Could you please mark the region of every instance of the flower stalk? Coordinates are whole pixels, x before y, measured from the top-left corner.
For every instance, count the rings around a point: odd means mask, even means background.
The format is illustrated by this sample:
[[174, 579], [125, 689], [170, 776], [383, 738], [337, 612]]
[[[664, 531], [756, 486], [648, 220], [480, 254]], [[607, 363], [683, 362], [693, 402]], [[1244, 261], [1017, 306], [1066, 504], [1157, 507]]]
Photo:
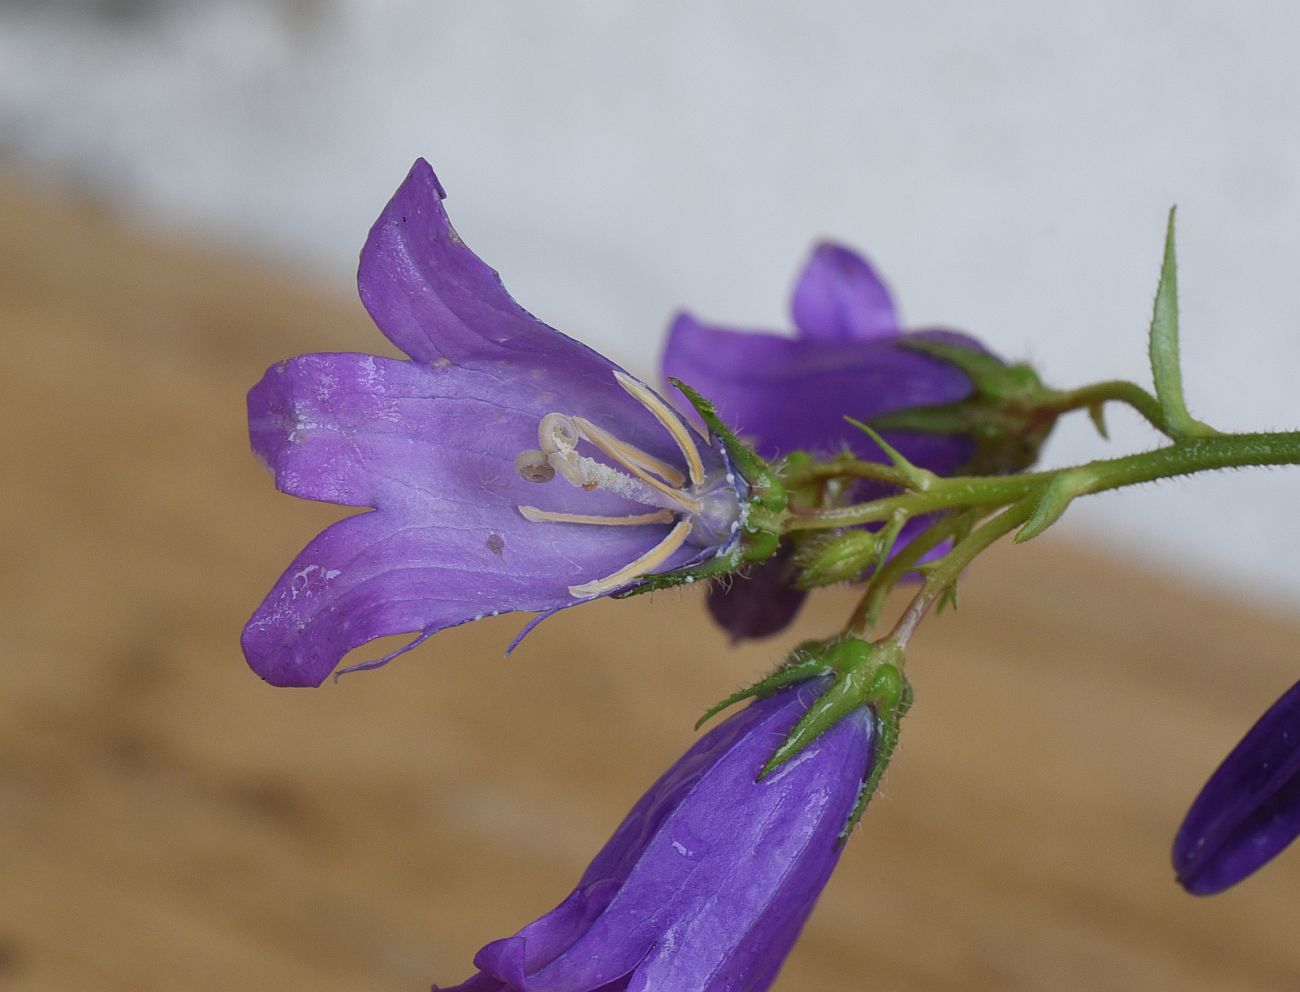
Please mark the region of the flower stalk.
[[[785, 526], [788, 531], [820, 530], [882, 522], [900, 510], [912, 516], [943, 511], [985, 508], [990, 512], [1036, 494], [1052, 509], [1060, 503], [1060, 509], [1079, 496], [1137, 485], [1147, 482], [1227, 468], [1300, 465], [1300, 431], [1223, 434], [1181, 440], [1151, 451], [1062, 468], [1004, 477], [953, 476], [936, 479], [924, 489], [840, 507], [795, 512]], [[826, 463], [816, 471], [802, 469], [807, 476], [852, 478], [880, 476], [864, 465]], [[1057, 514], [1018, 540], [1027, 540], [1046, 529], [1061, 514]]]

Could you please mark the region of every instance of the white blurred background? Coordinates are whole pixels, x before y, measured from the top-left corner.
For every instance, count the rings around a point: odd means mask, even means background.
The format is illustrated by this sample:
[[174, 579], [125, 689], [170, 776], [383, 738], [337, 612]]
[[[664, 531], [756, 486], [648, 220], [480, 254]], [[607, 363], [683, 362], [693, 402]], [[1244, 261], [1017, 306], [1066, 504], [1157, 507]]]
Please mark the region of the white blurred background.
[[[349, 292], [357, 251], [371, 221], [418, 154], [439, 170], [458, 229], [528, 309], [650, 376], [668, 319], [680, 306], [729, 325], [785, 329], [789, 286], [812, 241], [827, 235], [865, 250], [890, 280], [909, 326], [944, 324], [977, 333], [1005, 356], [1032, 360], [1049, 383], [1065, 387], [1114, 376], [1146, 381], [1145, 339], [1167, 206], [1178, 202], [1186, 390], [1194, 414], [1223, 429], [1285, 428], [1300, 421], [1300, 58], [1300, 7], [1290, 3], [1097, 2], [1088, 4], [803, 2], [436, 2], [405, 0], [0, 0], [0, 165], [102, 197], [137, 222], [313, 272], [338, 292]], [[1089, 499], [1072, 510], [1060, 530], [1292, 610], [1300, 600], [1299, 474], [1256, 470]], [[1052, 465], [1147, 446], [1155, 439], [1135, 418], [1116, 409], [1108, 446], [1081, 420], [1061, 428], [1046, 454]]]

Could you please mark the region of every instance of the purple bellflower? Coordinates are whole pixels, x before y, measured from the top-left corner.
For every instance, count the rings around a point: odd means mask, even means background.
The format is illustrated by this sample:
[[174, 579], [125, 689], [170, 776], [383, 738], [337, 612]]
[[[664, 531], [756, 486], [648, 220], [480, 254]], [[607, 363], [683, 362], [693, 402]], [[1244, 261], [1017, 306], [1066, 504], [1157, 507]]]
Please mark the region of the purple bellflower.
[[[687, 313], [676, 317], [662, 362], [664, 375], [684, 380], [712, 400], [720, 416], [764, 458], [776, 459], [797, 449], [828, 456], [846, 449], [865, 460], [882, 460], [882, 453], [868, 435], [845, 421], [846, 415], [865, 422], [904, 410], [958, 403], [972, 394], [974, 386], [967, 374], [953, 364], [905, 346], [906, 341], [929, 341], [984, 351], [975, 339], [947, 330], [902, 331], [889, 290], [870, 264], [851, 249], [827, 242], [816, 246], [798, 281], [791, 305], [796, 337], [705, 326]], [[745, 576], [711, 585], [708, 606], [716, 621], [738, 639], [776, 634], [793, 620], [807, 594], [790, 583], [791, 554], [789, 545]], [[943, 476], [965, 468], [976, 454], [976, 442], [968, 435], [887, 431], [884, 437], [913, 463]], [[852, 490], [854, 499], [871, 499], [886, 492], [878, 485], [860, 484]], [[917, 520], [904, 530], [896, 547], [901, 548], [925, 523]]]
[[352, 353], [303, 355], [274, 365], [247, 396], [252, 448], [273, 473], [278, 489], [295, 496], [369, 509], [330, 526], [307, 545], [249, 620], [241, 640], [249, 664], [262, 678], [277, 685], [319, 685], [349, 651], [381, 636], [408, 633], [419, 635], [396, 653], [352, 668], [375, 667], [441, 629], [507, 611], [549, 612], [636, 586], [644, 577], [701, 562], [734, 543], [745, 483], [733, 472], [720, 443], [698, 435], [650, 388], [592, 350], [536, 320], [513, 301], [494, 272], [463, 244], [442, 208], [444, 193], [429, 165], [420, 159], [379, 217], [361, 253], [358, 281], [361, 299], [381, 332], [410, 358], [403, 360]]
[[1194, 895], [1214, 894], [1239, 883], [1284, 850], [1300, 833], [1300, 683], [1294, 684], [1269, 708], [1211, 776], [1194, 801], [1174, 840], [1173, 861], [1179, 883]]
[[841, 836], [872, 764], [877, 722], [870, 708], [858, 708], [761, 781], [756, 779], [761, 768], [817, 695], [817, 683], [808, 682], [752, 703], [702, 737], [639, 801], [587, 869], [574, 892], [555, 909], [508, 938], [489, 943], [474, 958], [479, 974], [445, 992], [722, 992], [727, 989], [761, 992], [770, 986], [838, 860]]

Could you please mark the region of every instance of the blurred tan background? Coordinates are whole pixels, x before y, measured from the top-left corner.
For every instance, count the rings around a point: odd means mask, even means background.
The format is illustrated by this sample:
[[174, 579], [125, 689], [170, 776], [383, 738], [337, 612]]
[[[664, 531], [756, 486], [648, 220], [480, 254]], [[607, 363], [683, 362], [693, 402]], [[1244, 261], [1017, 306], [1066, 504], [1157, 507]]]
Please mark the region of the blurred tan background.
[[[1038, 366], [1054, 385], [1145, 375], [1144, 339], [1167, 205], [1178, 201], [1185, 358], [1192, 411], [1223, 428], [1287, 427], [1297, 420], [1300, 235], [1300, 6], [1278, 1], [1101, 0], [1091, 4], [751, 2], [468, 4], [445, 0], [0, 0], [0, 991], [418, 990], [468, 976], [474, 951], [555, 905], [636, 797], [691, 742], [694, 718], [721, 695], [768, 670], [797, 639], [841, 622], [849, 594], [822, 593], [787, 637], [733, 651], [707, 622], [698, 590], [568, 612], [544, 624], [509, 661], [501, 653], [523, 620], [507, 617], [443, 633], [387, 668], [314, 691], [271, 690], [247, 671], [237, 644], [243, 621], [301, 545], [341, 511], [280, 496], [246, 448], [243, 393], [274, 360], [310, 350], [387, 351], [354, 296], [352, 274], [365, 230], [417, 154], [439, 169], [458, 228], [528, 309], [649, 376], [674, 307], [740, 326], [781, 328], [794, 271], [818, 235], [866, 249], [892, 284], [908, 325], [955, 324]], [[1204, 901], [1173, 884], [1168, 845], [1191, 796], [1256, 715], [1299, 675], [1297, 472], [1235, 473], [1085, 501], [1043, 540], [991, 552], [964, 581], [961, 610], [925, 624], [910, 661], [918, 698], [893, 769], [776, 988], [782, 992], [1076, 990], [1289, 991], [1300, 987], [1300, 855], [1292, 852], [1235, 891]], [[1137, 419], [1117, 411], [1108, 447], [1081, 421], [1064, 425], [1046, 453], [1057, 464], [1153, 443]]]
[[[476, 949], [557, 903], [640, 791], [690, 743], [693, 718], [724, 692], [765, 671], [796, 638], [839, 621], [849, 603], [843, 592], [822, 594], [796, 630], [775, 642], [730, 652], [693, 593], [594, 605], [545, 623], [508, 662], [500, 654], [520, 622], [510, 616], [444, 633], [387, 668], [314, 691], [272, 690], [246, 670], [236, 642], [244, 619], [299, 546], [339, 511], [278, 495], [246, 447], [242, 394], [271, 361], [306, 350], [384, 350], [347, 284], [326, 293], [238, 257], [136, 231], [95, 204], [0, 177], [0, 332], [4, 341], [0, 577], [0, 989], [409, 991], [464, 978]], [[783, 990], [1294, 990], [1300, 971], [1296, 929], [1300, 860], [1293, 852], [1237, 890], [1208, 901], [1185, 896], [1172, 881], [1167, 845], [1189, 799], [1255, 714], [1295, 678], [1297, 626], [1049, 538], [993, 552], [966, 579], [960, 611], [926, 624], [910, 659], [918, 696], [896, 763], [776, 988]]]

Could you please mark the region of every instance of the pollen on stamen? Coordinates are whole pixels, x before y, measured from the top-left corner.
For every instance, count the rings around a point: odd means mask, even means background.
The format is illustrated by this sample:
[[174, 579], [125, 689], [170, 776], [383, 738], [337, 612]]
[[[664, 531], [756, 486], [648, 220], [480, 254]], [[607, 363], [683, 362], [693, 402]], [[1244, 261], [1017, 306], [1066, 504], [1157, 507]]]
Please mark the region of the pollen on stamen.
[[570, 452], [576, 449], [580, 436], [578, 429], [568, 416], [553, 412], [545, 415], [539, 423], [539, 443], [543, 452], [548, 455], [564, 452]]
[[526, 450], [521, 452], [516, 456], [514, 464], [517, 474], [526, 481], [532, 483], [543, 483], [548, 482], [554, 478], [556, 471], [550, 464], [545, 454], [539, 450]]

